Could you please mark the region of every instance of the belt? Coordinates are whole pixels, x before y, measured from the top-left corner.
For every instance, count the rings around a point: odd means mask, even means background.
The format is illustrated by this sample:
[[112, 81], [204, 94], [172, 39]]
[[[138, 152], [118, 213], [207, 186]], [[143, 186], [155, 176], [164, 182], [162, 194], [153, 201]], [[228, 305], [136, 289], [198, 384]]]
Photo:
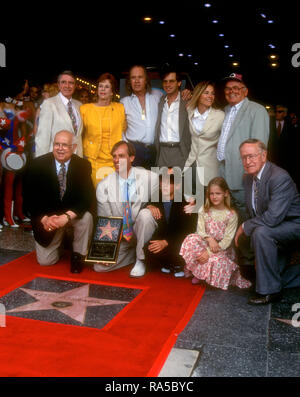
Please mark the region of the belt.
[[173, 148], [174, 147], [179, 147], [179, 142], [160, 142], [159, 145], [161, 146]]

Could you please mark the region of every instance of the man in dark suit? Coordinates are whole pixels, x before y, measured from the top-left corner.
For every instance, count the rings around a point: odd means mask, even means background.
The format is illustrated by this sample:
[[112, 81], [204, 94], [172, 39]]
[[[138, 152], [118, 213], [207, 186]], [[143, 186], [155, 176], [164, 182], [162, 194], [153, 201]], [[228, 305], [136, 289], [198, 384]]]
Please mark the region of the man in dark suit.
[[74, 234], [72, 243], [73, 251], [71, 258], [71, 272], [80, 273], [83, 257], [87, 254], [89, 241], [92, 233], [93, 223], [92, 215], [89, 211], [95, 199], [95, 193], [91, 177], [91, 167], [90, 163], [74, 154], [76, 147], [76, 138], [72, 132], [66, 131], [60, 131], [55, 135], [52, 153], [48, 153], [33, 160], [26, 173], [24, 180], [24, 207], [31, 219], [36, 246], [37, 261], [42, 265], [51, 265], [57, 262], [60, 256], [60, 248], [68, 225], [72, 226]]
[[155, 144], [157, 155], [156, 160], [156, 164], [160, 167], [164, 166], [169, 167], [179, 167], [183, 169], [187, 158], [189, 154], [191, 145], [191, 136], [189, 128], [189, 122], [186, 107], [186, 102], [182, 99], [180, 94], [181, 78], [179, 74], [171, 69], [162, 73], [162, 86], [166, 93], [161, 99], [158, 106], [158, 117], [156, 125], [155, 138]]
[[154, 202], [147, 208], [155, 207], [159, 209], [160, 216], [156, 219], [158, 226], [149, 242], [146, 251], [146, 260], [148, 264], [154, 267], [160, 266], [163, 273], [173, 273], [175, 277], [184, 277], [183, 267], [185, 263], [183, 259], [179, 254], [182, 243], [185, 237], [196, 230], [197, 222], [197, 213], [186, 213], [185, 208], [187, 204], [184, 200], [182, 192], [182, 178], [181, 173], [170, 170], [163, 171], [160, 175], [160, 187], [159, 202]]
[[272, 163], [267, 161], [267, 149], [263, 142], [256, 139], [249, 139], [240, 144], [240, 153], [246, 175], [244, 181], [246, 203], [249, 214], [249, 218], [238, 229], [235, 238], [236, 245], [242, 252], [245, 248], [244, 235], [249, 236], [248, 243], [251, 243], [254, 252], [256, 272], [256, 295], [249, 299], [249, 303], [255, 305], [265, 304], [281, 299], [281, 289], [300, 286], [300, 265], [287, 266], [288, 254], [288, 248], [300, 238], [300, 196], [294, 182], [286, 171]]

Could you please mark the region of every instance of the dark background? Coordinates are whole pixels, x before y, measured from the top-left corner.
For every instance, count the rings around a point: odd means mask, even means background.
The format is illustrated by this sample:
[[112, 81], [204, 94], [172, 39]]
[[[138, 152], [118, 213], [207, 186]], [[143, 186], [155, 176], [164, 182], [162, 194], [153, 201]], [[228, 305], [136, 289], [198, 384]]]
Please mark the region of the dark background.
[[[6, 68], [0, 68], [0, 90], [2, 95], [12, 95], [21, 88], [24, 79], [28, 79], [34, 84], [55, 81], [57, 74], [64, 69], [70, 69], [80, 77], [93, 81], [103, 72], [109, 71], [119, 78], [132, 64], [139, 63], [159, 68], [168, 63], [174, 65], [181, 71], [189, 73], [194, 84], [205, 79], [211, 79], [220, 83], [223, 77], [233, 72], [242, 73], [249, 87], [249, 97], [265, 105], [286, 104], [292, 109], [300, 112], [299, 84], [300, 78], [300, 68], [292, 67], [292, 45], [300, 41], [298, 14], [293, 0], [280, 3], [268, 1], [206, 1], [212, 5], [209, 9], [204, 6], [205, 1], [158, 2], [148, 0], [147, 4], [127, 2], [72, 3], [40, 3], [36, 6], [7, 4], [2, 6], [2, 15], [6, 15], [0, 25], [1, 36], [0, 40], [6, 47]], [[272, 53], [278, 54], [280, 67], [272, 70], [268, 56]], [[149, 14], [154, 20], [146, 25], [141, 18]], [[235, 60], [241, 63], [237, 69], [230, 64]], [[277, 47], [273, 50], [267, 46], [271, 43]], [[169, 38], [171, 33], [176, 34], [176, 38]], [[217, 24], [212, 23], [213, 18], [219, 20]], [[163, 25], [158, 24], [160, 20], [166, 21]], [[224, 44], [228, 44], [231, 48], [225, 49]], [[229, 53], [235, 54], [233, 58], [229, 58]], [[269, 19], [274, 20], [272, 24], [267, 23]], [[218, 33], [223, 33], [225, 37], [219, 37]], [[184, 57], [179, 57], [178, 53], [183, 53]], [[261, 17], [261, 13], [265, 14], [266, 18]]]

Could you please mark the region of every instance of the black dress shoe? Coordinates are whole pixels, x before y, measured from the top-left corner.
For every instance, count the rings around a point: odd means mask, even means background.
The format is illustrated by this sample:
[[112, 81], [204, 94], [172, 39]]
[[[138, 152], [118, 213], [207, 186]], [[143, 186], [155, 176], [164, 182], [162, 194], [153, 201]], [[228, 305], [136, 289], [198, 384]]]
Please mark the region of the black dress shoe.
[[277, 302], [281, 300], [282, 298], [282, 294], [280, 291], [279, 293], [269, 294], [265, 295], [257, 294], [249, 299], [248, 304], [255, 305], [265, 305], [273, 302]]
[[83, 257], [81, 254], [77, 253], [72, 253], [71, 260], [71, 267], [70, 269], [71, 273], [79, 273], [82, 271], [83, 263]]

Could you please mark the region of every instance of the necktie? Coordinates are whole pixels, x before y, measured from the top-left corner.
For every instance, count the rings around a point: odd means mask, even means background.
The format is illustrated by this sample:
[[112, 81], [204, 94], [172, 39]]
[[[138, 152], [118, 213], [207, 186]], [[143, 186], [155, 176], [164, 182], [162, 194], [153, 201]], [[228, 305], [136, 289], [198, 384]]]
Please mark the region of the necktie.
[[62, 163], [58, 174], [58, 178], [60, 191], [60, 198], [62, 199], [64, 195], [66, 188], [66, 170], [65, 165], [66, 164]]
[[131, 209], [129, 201], [129, 189], [128, 182], [126, 182], [125, 185], [125, 196], [126, 200], [123, 204], [123, 236], [128, 242], [132, 238], [133, 232], [133, 224], [131, 212]]
[[279, 120], [277, 128], [277, 133], [279, 137], [280, 135], [282, 130], [282, 126], [280, 121]]
[[257, 214], [257, 204], [259, 188], [260, 181], [259, 180], [257, 177], [254, 177], [254, 201], [255, 211]]
[[69, 100], [68, 105], [68, 113], [71, 119], [73, 128], [74, 130], [75, 136], [77, 132], [77, 127], [76, 118], [74, 114], [71, 100]]

